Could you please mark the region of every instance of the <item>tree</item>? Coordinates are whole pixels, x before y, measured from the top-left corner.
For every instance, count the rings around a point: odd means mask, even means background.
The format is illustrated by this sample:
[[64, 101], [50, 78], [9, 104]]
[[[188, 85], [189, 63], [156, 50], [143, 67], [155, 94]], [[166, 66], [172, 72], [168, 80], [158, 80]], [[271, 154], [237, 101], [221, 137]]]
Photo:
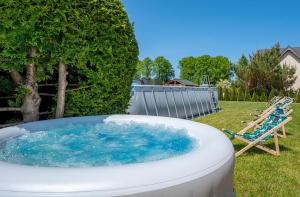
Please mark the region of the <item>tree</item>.
[[172, 65], [165, 57], [161, 56], [158, 56], [153, 62], [153, 72], [155, 76], [155, 78], [163, 83], [164, 83], [174, 77], [175, 75]]
[[143, 78], [141, 77], [145, 77], [145, 79], [150, 80], [152, 78], [153, 72], [153, 61], [148, 57], [144, 59], [143, 60], [138, 62], [137, 66], [137, 70], [135, 78], [138, 79]]
[[231, 74], [232, 65], [228, 59], [228, 58], [221, 56], [211, 57], [208, 55], [202, 55], [204, 56], [194, 57], [188, 57], [182, 58], [179, 62], [180, 74], [180, 78], [190, 80], [194, 82], [199, 84], [201, 79], [203, 75], [208, 75], [210, 79], [210, 82], [215, 85], [218, 82], [222, 80], [229, 79]]
[[217, 84], [217, 86], [222, 94], [220, 96], [222, 97], [222, 101], [224, 99], [225, 95], [225, 90], [231, 87], [231, 82], [230, 84], [229, 80], [225, 79], [226, 80], [220, 80]]
[[24, 121], [31, 121], [39, 119], [39, 108], [41, 101], [38, 91], [38, 87], [37, 82], [44, 77], [43, 73], [46, 73], [46, 68], [42, 66], [43, 60], [46, 57], [40, 52], [43, 51], [41, 36], [45, 35], [44, 26], [39, 26], [39, 20], [44, 16], [41, 5], [32, 4], [28, 2], [6, 1], [0, 4], [1, 9], [0, 26], [0, 57], [1, 59], [0, 70], [7, 72], [16, 85], [18, 92], [17, 91], [18, 96], [22, 97], [22, 102], [16, 107], [8, 108], [2, 110], [11, 111], [21, 111]]
[[287, 90], [291, 87], [295, 80], [295, 68], [292, 68], [285, 65], [280, 65], [280, 47], [278, 43], [270, 49], [261, 50], [250, 56], [249, 55], [249, 60], [244, 56], [242, 56], [236, 66], [236, 72], [238, 84], [245, 89], [251, 90], [251, 92], [255, 91], [259, 92], [263, 90], [271, 91], [273, 88], [278, 91], [283, 90]]
[[83, 114], [117, 113], [124, 112], [127, 107], [130, 96], [130, 87], [136, 68], [138, 49], [132, 26], [129, 22], [128, 17], [121, 3], [117, 0], [106, 0], [90, 1], [68, 0], [61, 2], [41, 0], [37, 2], [25, 1], [7, 1], [0, 4], [1, 9], [0, 26], [0, 53], [1, 61], [0, 70], [10, 73], [11, 77], [17, 86], [20, 93], [23, 97], [20, 108], [11, 108], [11, 110], [19, 110], [23, 113], [24, 121], [38, 120], [39, 108], [41, 101], [37, 88], [39, 82], [54, 78], [53, 71], [58, 68], [59, 76], [59, 82], [57, 102], [57, 116], [62, 117], [64, 109], [64, 100], [67, 83], [67, 73], [69, 73], [68, 80], [79, 85], [75, 91], [68, 91], [66, 97], [67, 101], [66, 110], [70, 113]]
[[235, 66], [235, 72], [238, 78], [237, 79], [237, 85], [240, 87], [245, 88], [249, 88], [249, 86], [251, 82], [251, 74], [249, 68], [249, 62], [245, 55], [242, 55], [238, 62]]
[[75, 11], [82, 19], [80, 25], [83, 30], [81, 35], [85, 41], [84, 45], [79, 57], [80, 63], [76, 65], [76, 77], [73, 82], [80, 85], [76, 91], [69, 91], [67, 94], [66, 112], [69, 114], [81, 114], [86, 115], [120, 113], [124, 113], [128, 106], [130, 95], [131, 84], [135, 74], [138, 57], [138, 46], [134, 34], [133, 27], [130, 23], [126, 12], [119, 0], [77, 1], [81, 4], [83, 1], [85, 6], [81, 8], [79, 13]]

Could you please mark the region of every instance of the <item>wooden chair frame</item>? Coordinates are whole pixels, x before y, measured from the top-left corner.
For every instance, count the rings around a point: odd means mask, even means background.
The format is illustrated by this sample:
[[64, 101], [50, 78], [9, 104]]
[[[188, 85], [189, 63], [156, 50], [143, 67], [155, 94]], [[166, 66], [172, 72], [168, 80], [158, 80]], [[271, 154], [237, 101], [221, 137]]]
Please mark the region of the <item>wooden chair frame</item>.
[[[286, 133], [284, 124], [281, 129], [283, 131], [280, 133], [278, 132], [279, 130], [278, 128], [277, 132], [278, 137], [285, 138], [286, 138]], [[287, 116], [285, 117], [287, 117], [294, 111], [291, 109], [283, 115]], [[259, 124], [255, 126], [255, 129], [257, 129], [264, 123], [263, 122], [259, 123]]]
[[[237, 158], [239, 156], [251, 148], [254, 147], [258, 148], [264, 151], [276, 156], [280, 155], [280, 152], [278, 138], [278, 129], [282, 129], [284, 132], [285, 135], [285, 130], [284, 126], [290, 121], [292, 120], [292, 117], [289, 117], [277, 126], [265, 133], [259, 137], [255, 140], [254, 141], [250, 141], [239, 136], [235, 136], [235, 139], [237, 139], [246, 143], [248, 144], [243, 148], [234, 154]], [[272, 149], [261, 144], [261, 140], [263, 139], [270, 134], [274, 133], [274, 138], [275, 150]], [[241, 134], [247, 132], [242, 130], [244, 132], [238, 133]]]
[[283, 102], [285, 100], [285, 96], [284, 98], [282, 98], [275, 103], [270, 106], [261, 113], [260, 116], [264, 116], [266, 114], [271, 110], [274, 108], [275, 108], [276, 105]]
[[[239, 131], [238, 134], [243, 134], [248, 131], [252, 128], [257, 129], [262, 125], [263, 121], [267, 119], [271, 113], [276, 109], [274, 107], [274, 110], [273, 110], [261, 117], [255, 121], [254, 121], [246, 127]], [[282, 133], [278, 133], [277, 131], [278, 136], [282, 138], [286, 138], [286, 133], [284, 125], [281, 129], [282, 129]], [[289, 111], [284, 114], [287, 118], [293, 111], [291, 108]]]

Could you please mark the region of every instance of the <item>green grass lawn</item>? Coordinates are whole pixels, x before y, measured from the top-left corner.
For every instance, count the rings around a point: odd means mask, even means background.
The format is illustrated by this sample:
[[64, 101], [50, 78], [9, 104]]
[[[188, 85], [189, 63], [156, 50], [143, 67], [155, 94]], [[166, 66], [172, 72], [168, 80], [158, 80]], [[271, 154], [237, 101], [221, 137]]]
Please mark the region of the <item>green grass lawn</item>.
[[[300, 104], [293, 104], [292, 107], [295, 110], [292, 114], [293, 120], [286, 125], [287, 139], [279, 138], [281, 156], [274, 156], [268, 153], [262, 151], [254, 147], [243, 154], [236, 159], [235, 170], [235, 179], [234, 181], [235, 191], [238, 197], [243, 196], [277, 196], [282, 196], [287, 197], [300, 196]], [[217, 128], [226, 128], [236, 132], [247, 125], [241, 121], [250, 121], [254, 117], [250, 114], [259, 109], [265, 109], [267, 104], [266, 103], [250, 102], [221, 102], [220, 105], [223, 111], [203, 117], [195, 119], [193, 120], [203, 123], [208, 124]], [[246, 144], [233, 140], [234, 147], [237, 151], [240, 149]], [[273, 140], [271, 139], [264, 143], [273, 148]]]

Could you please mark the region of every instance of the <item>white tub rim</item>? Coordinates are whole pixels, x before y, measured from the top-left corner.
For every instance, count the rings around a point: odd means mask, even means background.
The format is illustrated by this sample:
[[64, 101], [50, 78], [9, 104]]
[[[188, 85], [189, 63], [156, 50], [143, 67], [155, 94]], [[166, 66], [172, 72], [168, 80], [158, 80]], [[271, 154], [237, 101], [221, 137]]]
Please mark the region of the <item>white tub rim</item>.
[[[187, 182], [197, 178], [205, 176], [220, 168], [233, 158], [233, 148], [232, 144], [228, 138], [216, 128], [203, 124], [187, 120], [173, 118], [154, 116], [132, 115], [111, 115], [109, 116], [98, 116], [82, 117], [59, 119], [62, 120], [74, 120], [81, 118], [101, 117], [106, 119], [103, 121], [125, 122], [132, 121], [140, 123], [157, 124], [159, 123], [176, 128], [186, 128], [190, 136], [196, 137], [200, 145], [197, 149], [183, 155], [163, 160], [143, 163], [129, 164], [117, 166], [92, 167], [84, 168], [66, 168], [25, 166], [0, 161], [0, 174], [5, 176], [0, 176], [0, 191], [25, 192], [38, 192], [63, 193], [100, 191], [108, 195], [129, 194], [159, 189]], [[9, 127], [0, 130], [0, 140], [2, 132], [13, 127]], [[20, 124], [17, 128], [23, 128]], [[50, 122], [56, 120], [46, 120]], [[38, 121], [41, 123], [46, 122]]]

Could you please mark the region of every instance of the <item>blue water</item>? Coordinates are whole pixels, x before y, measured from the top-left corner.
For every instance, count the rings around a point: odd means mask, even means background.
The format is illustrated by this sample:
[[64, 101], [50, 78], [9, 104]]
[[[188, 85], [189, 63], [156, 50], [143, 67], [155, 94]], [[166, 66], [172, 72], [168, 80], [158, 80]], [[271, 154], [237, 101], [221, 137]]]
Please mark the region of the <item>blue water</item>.
[[16, 138], [9, 139], [4, 143], [0, 145], [0, 160], [12, 163], [35, 166], [54, 167], [80, 167], [107, 166], [138, 163], [166, 159], [187, 153], [193, 149], [196, 145], [196, 141], [188, 136], [184, 130], [178, 130], [161, 126], [152, 126], [145, 124], [129, 123], [131, 124], [101, 123], [94, 124], [81, 122], [79, 123], [70, 123], [58, 128], [54, 127], [40, 131], [30, 132]]

